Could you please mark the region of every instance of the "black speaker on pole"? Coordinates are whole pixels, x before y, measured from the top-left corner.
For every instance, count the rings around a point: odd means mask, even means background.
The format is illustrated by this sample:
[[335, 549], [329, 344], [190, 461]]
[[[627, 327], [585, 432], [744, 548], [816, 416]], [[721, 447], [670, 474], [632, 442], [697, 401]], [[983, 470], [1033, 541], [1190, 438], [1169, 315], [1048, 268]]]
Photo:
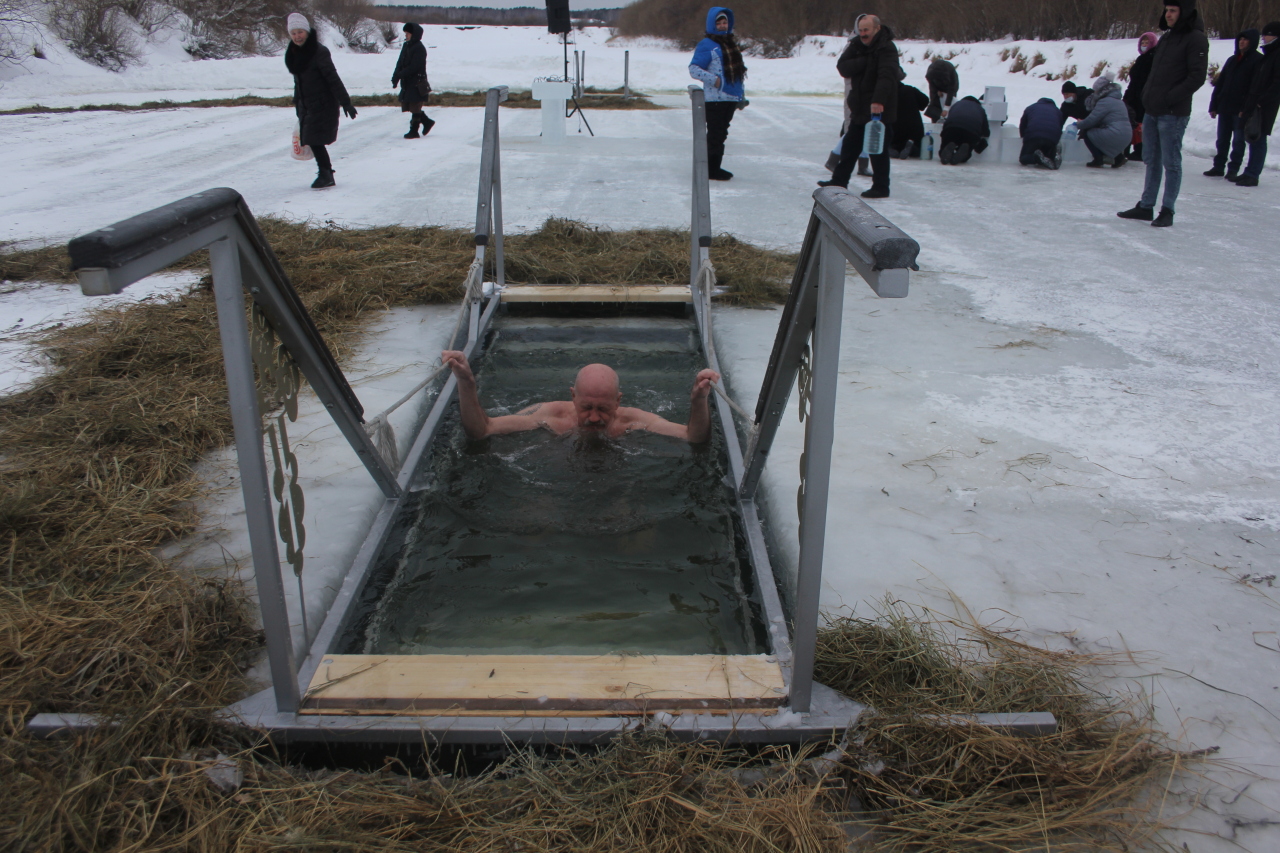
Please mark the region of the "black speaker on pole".
[[570, 19], [569, 0], [545, 0], [549, 34], [568, 34], [572, 28]]

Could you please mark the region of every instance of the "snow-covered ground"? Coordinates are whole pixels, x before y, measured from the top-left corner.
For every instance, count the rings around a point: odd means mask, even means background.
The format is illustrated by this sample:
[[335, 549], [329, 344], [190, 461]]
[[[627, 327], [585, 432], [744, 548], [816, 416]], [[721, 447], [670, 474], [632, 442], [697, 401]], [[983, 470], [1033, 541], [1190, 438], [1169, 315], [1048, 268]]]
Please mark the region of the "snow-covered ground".
[[[982, 161], [951, 169], [932, 162], [893, 163], [893, 196], [875, 206], [921, 243], [920, 269], [907, 300], [878, 301], [856, 277], [849, 278], [824, 604], [867, 607], [887, 594], [951, 610], [951, 592], [985, 619], [998, 619], [1058, 646], [1132, 651], [1163, 726], [1234, 764], [1210, 772], [1221, 784], [1185, 822], [1191, 851], [1280, 850], [1280, 603], [1274, 583], [1280, 539], [1280, 307], [1275, 263], [1279, 182], [1274, 155], [1258, 189], [1243, 189], [1201, 176], [1212, 137], [1207, 88], [1197, 94], [1175, 227], [1164, 231], [1113, 216], [1139, 198], [1143, 169], [1038, 171]], [[287, 159], [290, 111], [266, 108], [0, 116], [0, 240], [58, 241], [211, 186], [241, 189], [255, 212], [340, 222], [468, 225], [473, 222], [481, 111], [437, 110], [437, 128], [423, 141], [405, 142], [400, 112], [364, 109], [334, 145], [338, 187], [321, 193], [307, 189], [312, 167]], [[536, 111], [502, 111], [504, 208], [510, 228], [532, 228], [552, 214], [615, 227], [680, 226], [688, 221], [689, 119], [684, 55], [655, 43], [608, 42], [602, 30], [578, 35], [588, 54], [588, 84], [620, 85], [623, 49], [631, 49], [632, 84], [675, 109], [658, 112], [587, 112], [596, 137], [574, 133], [562, 148], [542, 145]], [[795, 249], [804, 234], [812, 188], [842, 120], [834, 62], [843, 40], [817, 37], [790, 60], [748, 59], [750, 107], [733, 120], [726, 160], [736, 179], [712, 187], [714, 228], [760, 244]], [[152, 64], [112, 76], [52, 51], [0, 86], [0, 107], [287, 92], [289, 80], [278, 57], [196, 63], [157, 47]], [[377, 497], [338, 435], [315, 406], [299, 429], [308, 506], [308, 611], [318, 619]], [[428, 28], [432, 83], [437, 89], [518, 88], [559, 69], [559, 46], [537, 29]], [[367, 410], [375, 413], [416, 382], [450, 325], [450, 308], [395, 311], [373, 330], [349, 372]], [[1061, 84], [1007, 71], [1000, 44], [944, 46], [906, 43], [908, 82], [923, 87], [924, 51], [955, 52], [965, 94], [1005, 85], [1012, 115]], [[719, 348], [734, 395], [749, 403], [759, 388], [778, 311], [718, 309]], [[788, 418], [765, 480], [771, 528], [791, 560], [800, 424]], [[249, 564], [235, 488], [209, 499], [207, 537], [190, 543], [195, 561]], [[1035, 72], [1075, 64], [1081, 81], [1105, 58], [1113, 69], [1133, 59], [1133, 41], [1022, 44], [1048, 61]], [[40, 308], [40, 323], [85, 304], [72, 290], [23, 287], [0, 293], [0, 331]], [[394, 56], [339, 53], [335, 62], [352, 92], [384, 92]], [[225, 453], [209, 459], [210, 480], [233, 486], [234, 467]], [[29, 378], [0, 363], [0, 388]], [[1212, 60], [1222, 62], [1230, 47], [1215, 41]]]

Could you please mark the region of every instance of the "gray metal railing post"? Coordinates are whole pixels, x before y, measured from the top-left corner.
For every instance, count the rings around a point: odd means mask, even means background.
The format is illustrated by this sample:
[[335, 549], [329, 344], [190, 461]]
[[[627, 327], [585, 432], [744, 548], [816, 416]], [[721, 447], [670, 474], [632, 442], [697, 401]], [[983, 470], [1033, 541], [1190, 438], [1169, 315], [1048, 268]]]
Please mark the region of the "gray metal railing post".
[[234, 238], [228, 237], [212, 243], [209, 248], [216, 307], [237, 452], [259, 600], [277, 710], [283, 713], [295, 713], [299, 706], [296, 666], [273, 521], [275, 515], [263, 451], [263, 437], [245, 307], [240, 262], [240, 250]]
[[810, 708], [822, 579], [822, 568], [835, 420], [845, 269], [845, 259], [834, 241], [824, 234], [820, 240], [818, 303], [813, 332], [812, 381], [809, 417], [806, 421], [799, 544], [800, 548], [794, 616], [794, 656], [790, 695], [792, 710], [806, 713]]
[[500, 287], [505, 286], [505, 265], [503, 235], [501, 167], [500, 148], [500, 124], [496, 119], [492, 126], [494, 146], [492, 200], [495, 258], [495, 282]]
[[711, 232], [708, 165], [706, 131], [705, 94], [701, 86], [689, 85], [692, 109], [692, 140], [693, 170], [692, 179], [690, 285], [694, 285], [703, 258], [709, 251], [711, 244]]
[[629, 84], [629, 50], [624, 50], [624, 98], [629, 99], [631, 95]]

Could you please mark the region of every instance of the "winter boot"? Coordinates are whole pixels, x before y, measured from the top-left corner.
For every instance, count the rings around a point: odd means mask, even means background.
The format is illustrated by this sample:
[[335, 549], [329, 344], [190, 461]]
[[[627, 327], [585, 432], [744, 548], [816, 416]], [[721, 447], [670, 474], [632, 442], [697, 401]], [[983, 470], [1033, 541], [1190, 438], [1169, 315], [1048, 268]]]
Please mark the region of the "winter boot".
[[1061, 142], [1055, 147], [1055, 153], [1052, 159], [1052, 168], [1056, 170], [1060, 169], [1063, 161], [1063, 146]]
[[1153, 208], [1143, 206], [1139, 204], [1128, 210], [1117, 213], [1117, 217], [1145, 221], [1152, 221], [1154, 218], [1154, 212]]
[[1045, 169], [1052, 170], [1057, 170], [1061, 164], [1055, 160], [1048, 157], [1040, 150], [1036, 150], [1035, 155], [1039, 166]]
[[1159, 214], [1152, 223], [1152, 227], [1170, 227], [1173, 223], [1174, 211], [1166, 207], [1162, 207]]
[[1223, 177], [1225, 173], [1222, 167], [1216, 165], [1202, 174], [1207, 177]]
[[311, 188], [318, 189], [329, 188], [335, 186], [334, 174], [333, 170], [320, 169], [314, 182], [312, 183]]
[[1127, 158], [1123, 155], [1119, 155], [1113, 159], [1112, 168], [1119, 168], [1125, 165]]
[[423, 137], [428, 134], [434, 126], [436, 122], [424, 114], [422, 120], [422, 128], [421, 133]]
[[1239, 176], [1238, 171], [1232, 170], [1227, 172], [1225, 176], [1225, 180], [1229, 182], [1236, 182]]
[[1096, 157], [1085, 164], [1087, 167], [1094, 168], [1100, 168], [1104, 165], [1105, 161], [1102, 157]]
[[816, 183], [821, 187], [835, 187], [843, 189], [847, 189], [847, 185], [838, 183], [833, 180], [821, 180]]
[[952, 158], [952, 165], [966, 163], [970, 159], [972, 152], [971, 146], [967, 143], [962, 143], [955, 152]]
[[419, 127], [419, 119], [415, 113], [411, 120], [410, 131], [403, 135], [405, 139], [416, 139], [421, 137], [418, 131]]
[[860, 194], [862, 198], [876, 199], [889, 197], [890, 193], [888, 189], [873, 186]]
[[709, 179], [719, 181], [725, 181], [729, 180], [733, 177], [733, 173], [723, 169], [721, 166], [724, 154], [724, 148], [722, 144], [721, 146], [708, 146], [708, 175]]
[[953, 142], [942, 147], [939, 153], [939, 159], [942, 164], [949, 165], [953, 164], [953, 159], [957, 151], [957, 145]]
[[1245, 174], [1238, 177], [1235, 181], [1236, 186], [1243, 187], [1256, 187], [1259, 183], [1258, 177]]
[[873, 174], [869, 166], [869, 160], [865, 157], [859, 157], [858, 162], [857, 174], [860, 176], [864, 176], [871, 177]]

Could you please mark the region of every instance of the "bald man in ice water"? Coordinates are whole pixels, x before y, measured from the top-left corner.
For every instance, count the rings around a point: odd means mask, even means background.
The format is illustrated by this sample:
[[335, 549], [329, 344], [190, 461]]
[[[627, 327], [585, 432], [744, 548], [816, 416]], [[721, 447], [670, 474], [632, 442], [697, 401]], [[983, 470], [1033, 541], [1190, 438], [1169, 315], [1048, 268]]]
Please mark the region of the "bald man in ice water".
[[644, 431], [683, 439], [695, 444], [705, 443], [710, 438], [711, 424], [708, 400], [712, 383], [720, 380], [719, 373], [704, 368], [697, 374], [691, 392], [691, 410], [688, 426], [674, 423], [652, 413], [622, 405], [618, 374], [605, 364], [591, 364], [581, 369], [571, 389], [571, 400], [534, 404], [513, 415], [489, 417], [483, 409], [478, 398], [476, 381], [465, 355], [459, 351], [442, 351], [442, 363], [449, 366], [457, 380], [462, 425], [469, 438], [473, 439], [543, 428], [561, 435], [576, 430], [616, 438], [633, 431]]

